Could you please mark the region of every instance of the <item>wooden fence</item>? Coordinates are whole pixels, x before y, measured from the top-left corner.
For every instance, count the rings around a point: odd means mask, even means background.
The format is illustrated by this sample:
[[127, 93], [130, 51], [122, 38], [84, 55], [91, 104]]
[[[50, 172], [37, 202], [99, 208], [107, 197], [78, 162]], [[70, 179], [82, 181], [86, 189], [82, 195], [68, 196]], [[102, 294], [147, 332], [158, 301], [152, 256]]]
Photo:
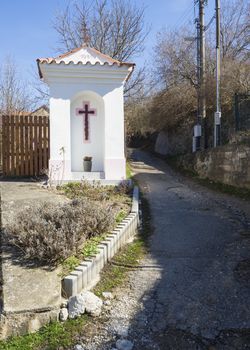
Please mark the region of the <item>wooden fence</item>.
[[2, 116], [2, 172], [4, 176], [38, 176], [44, 173], [44, 169], [48, 169], [49, 151], [49, 117], [45, 116], [37, 116], [31, 115], [25, 116], [19, 115], [21, 116]]

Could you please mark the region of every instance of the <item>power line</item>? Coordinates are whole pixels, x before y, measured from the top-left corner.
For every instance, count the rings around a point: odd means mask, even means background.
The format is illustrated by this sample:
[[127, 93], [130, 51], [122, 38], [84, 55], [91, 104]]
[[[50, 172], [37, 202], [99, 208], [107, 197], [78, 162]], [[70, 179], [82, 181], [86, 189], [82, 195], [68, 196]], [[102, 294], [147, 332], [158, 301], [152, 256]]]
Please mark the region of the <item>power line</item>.
[[191, 13], [193, 10], [193, 3], [190, 7], [190, 4], [184, 11], [177, 21], [175, 23], [173, 28], [174, 30], [178, 28], [176, 27], [179, 27], [187, 22], [188, 19], [189, 21], [189, 18], [187, 18]]
[[216, 15], [212, 16], [212, 17], [207, 25], [206, 25], [204, 30], [207, 31], [209, 28], [211, 24], [212, 24], [216, 17]]

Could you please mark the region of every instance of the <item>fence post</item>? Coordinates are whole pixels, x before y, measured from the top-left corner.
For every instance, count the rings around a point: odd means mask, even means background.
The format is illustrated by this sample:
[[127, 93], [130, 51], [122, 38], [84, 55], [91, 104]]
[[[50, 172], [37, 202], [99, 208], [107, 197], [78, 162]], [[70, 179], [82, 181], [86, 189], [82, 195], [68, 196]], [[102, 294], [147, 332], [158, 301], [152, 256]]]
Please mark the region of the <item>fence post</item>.
[[235, 93], [234, 97], [234, 101], [235, 117], [235, 131], [238, 131], [239, 129], [239, 97], [237, 93]]

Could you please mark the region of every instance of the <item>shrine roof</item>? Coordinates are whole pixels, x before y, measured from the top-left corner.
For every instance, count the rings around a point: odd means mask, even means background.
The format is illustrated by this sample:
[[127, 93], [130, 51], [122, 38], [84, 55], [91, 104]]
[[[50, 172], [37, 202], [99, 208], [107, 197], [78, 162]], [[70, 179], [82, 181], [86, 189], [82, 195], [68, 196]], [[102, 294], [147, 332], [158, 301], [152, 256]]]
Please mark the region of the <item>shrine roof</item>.
[[134, 63], [122, 62], [114, 59], [109, 56], [104, 54], [99, 51], [84, 44], [83, 46], [74, 49], [64, 54], [60, 55], [56, 57], [42, 58], [38, 58], [37, 61], [39, 69], [39, 74], [42, 79], [42, 73], [39, 66], [40, 62], [42, 65], [43, 63], [50, 64], [54, 63], [59, 64], [63, 63], [66, 64], [70, 64], [97, 65], [107, 65], [111, 66], [115, 65], [120, 66], [134, 67], [135, 65]]

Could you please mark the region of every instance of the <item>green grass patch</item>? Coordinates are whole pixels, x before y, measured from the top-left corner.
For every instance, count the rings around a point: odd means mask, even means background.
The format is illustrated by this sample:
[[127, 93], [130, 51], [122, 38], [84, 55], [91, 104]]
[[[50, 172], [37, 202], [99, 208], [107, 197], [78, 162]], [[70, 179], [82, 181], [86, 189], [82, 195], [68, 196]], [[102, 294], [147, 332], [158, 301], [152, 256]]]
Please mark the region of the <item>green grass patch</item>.
[[130, 162], [127, 160], [126, 165], [126, 179], [131, 179], [132, 177], [132, 170]]
[[127, 215], [127, 212], [124, 210], [120, 210], [120, 211], [116, 216], [115, 220], [118, 225], [121, 221], [122, 223], [123, 218], [124, 220]]
[[87, 258], [94, 255], [98, 253], [98, 244], [105, 239], [106, 235], [107, 234], [102, 234], [104, 235], [94, 237], [89, 239], [84, 246], [81, 252], [81, 255], [83, 259]]
[[71, 272], [79, 265], [81, 261], [80, 257], [72, 256], [70, 256], [61, 263], [62, 271], [60, 275], [62, 278], [66, 276]]
[[0, 350], [50, 350], [67, 349], [75, 344], [77, 340], [77, 337], [84, 333], [84, 326], [86, 326], [89, 319], [89, 317], [85, 315], [74, 320], [67, 320], [65, 323], [53, 322], [44, 327], [39, 331], [35, 333], [22, 336], [13, 337], [5, 341], [0, 341]]
[[123, 283], [126, 279], [127, 275], [127, 271], [131, 268], [135, 267], [139, 264], [139, 260], [143, 257], [146, 251], [145, 241], [140, 237], [133, 242], [127, 245], [122, 249], [120, 253], [113, 258], [111, 263], [106, 266], [101, 274], [101, 280], [94, 289], [94, 293], [100, 297], [104, 291], [111, 291]]
[[127, 275], [128, 270], [139, 265], [139, 261], [144, 257], [148, 250], [148, 239], [152, 232], [150, 209], [149, 204], [145, 197], [141, 193], [142, 209], [142, 228], [137, 237], [132, 243], [126, 245], [113, 259], [111, 264], [106, 265], [106, 266], [101, 274], [101, 279], [94, 289], [94, 293], [99, 296], [105, 291], [111, 291], [126, 281]]
[[107, 234], [103, 234], [99, 236], [92, 237], [86, 241], [82, 248], [77, 255], [74, 255], [68, 258], [61, 262], [62, 271], [60, 275], [61, 275], [62, 278], [69, 274], [71, 272], [85, 259], [98, 253], [98, 244], [105, 239], [105, 238]]

